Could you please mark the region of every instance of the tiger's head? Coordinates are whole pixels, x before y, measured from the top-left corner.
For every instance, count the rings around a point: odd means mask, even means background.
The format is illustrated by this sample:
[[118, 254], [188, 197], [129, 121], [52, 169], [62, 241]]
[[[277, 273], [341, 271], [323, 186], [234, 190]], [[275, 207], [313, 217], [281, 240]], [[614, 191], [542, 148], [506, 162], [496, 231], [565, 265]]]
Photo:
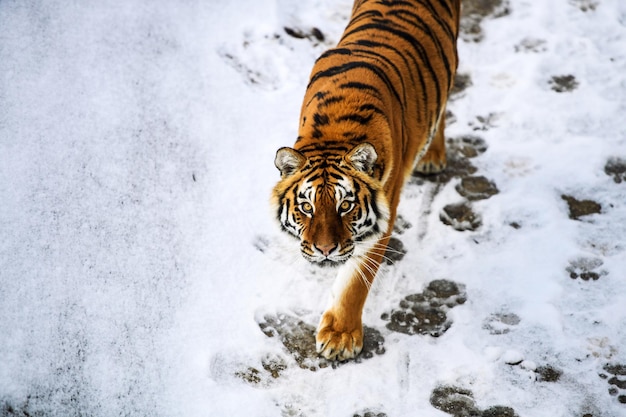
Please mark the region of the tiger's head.
[[275, 163], [281, 174], [281, 179], [274, 189], [272, 200], [277, 217], [282, 229], [300, 240], [300, 250], [305, 259], [320, 266], [337, 266], [347, 261], [351, 257], [365, 254], [387, 230], [389, 219], [389, 207], [382, 189], [381, 182], [373, 176], [377, 155], [373, 145], [364, 142], [346, 153], [320, 153], [307, 156], [297, 150], [285, 147], [277, 151]]

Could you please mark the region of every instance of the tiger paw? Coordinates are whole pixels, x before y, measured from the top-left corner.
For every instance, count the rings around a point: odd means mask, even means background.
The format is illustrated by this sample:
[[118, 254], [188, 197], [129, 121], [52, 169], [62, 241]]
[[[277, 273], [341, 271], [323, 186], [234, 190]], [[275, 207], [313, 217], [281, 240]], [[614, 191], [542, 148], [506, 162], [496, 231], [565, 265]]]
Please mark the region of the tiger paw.
[[354, 358], [360, 353], [363, 348], [363, 334], [362, 325], [359, 318], [356, 322], [347, 320], [337, 315], [331, 311], [326, 311], [322, 316], [316, 335], [316, 349], [319, 354], [329, 360], [337, 360], [342, 361]]
[[418, 173], [423, 174], [436, 174], [442, 172], [446, 167], [446, 161], [444, 156], [443, 160], [427, 160], [423, 159], [419, 161], [415, 169]]

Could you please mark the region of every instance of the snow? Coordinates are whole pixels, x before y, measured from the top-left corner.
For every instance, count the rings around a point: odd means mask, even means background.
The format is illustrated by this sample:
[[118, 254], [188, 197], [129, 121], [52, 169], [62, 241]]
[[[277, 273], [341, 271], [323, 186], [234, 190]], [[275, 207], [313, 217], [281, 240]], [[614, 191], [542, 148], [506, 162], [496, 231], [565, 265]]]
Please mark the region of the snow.
[[[279, 175], [272, 163], [276, 148], [293, 144], [301, 100], [313, 60], [338, 39], [351, 9], [349, 0], [165, 2], [131, 0], [122, 2], [0, 1], [0, 408], [5, 415], [89, 416], [349, 416], [371, 410], [391, 415], [445, 416], [429, 402], [432, 391], [442, 384], [470, 389], [480, 410], [494, 405], [511, 406], [520, 417], [591, 415], [613, 417], [626, 413], [601, 376], [605, 364], [626, 364], [626, 186], [605, 174], [604, 167], [610, 157], [626, 158], [626, 6], [619, 0], [534, 2], [510, 0], [510, 15], [482, 20], [483, 41], [459, 41], [460, 72], [471, 75], [472, 85], [448, 106], [457, 120], [448, 127], [447, 136], [474, 134], [484, 138], [489, 149], [471, 162], [501, 190], [496, 196], [472, 204], [484, 222], [477, 231], [457, 232], [438, 219], [444, 205], [462, 201], [453, 180], [435, 195], [426, 185], [408, 184], [398, 211], [413, 226], [400, 236], [408, 252], [403, 260], [382, 270], [366, 304], [364, 323], [384, 334], [385, 353], [362, 362], [311, 371], [299, 368], [278, 340], [264, 336], [257, 323], [262, 315], [286, 312], [314, 325], [324, 307], [333, 278], [306, 265], [291, 241], [281, 236], [269, 210], [269, 192]], [[465, 285], [468, 301], [447, 311], [453, 326], [440, 338], [391, 332], [380, 317], [407, 295], [421, 292], [430, 281], [443, 278]], [[282, 358], [288, 366], [278, 378], [254, 385], [236, 375], [249, 367], [259, 368], [266, 357]], [[603, 211], [572, 221], [562, 194], [600, 202]], [[572, 279], [567, 269], [586, 260], [600, 276], [597, 280]], [[572, 74], [579, 86], [560, 94], [551, 89], [551, 77]], [[325, 41], [289, 37], [283, 27], [321, 30]], [[540, 381], [535, 371], [548, 363], [564, 373], [557, 382]], [[520, 319], [514, 325], [494, 318], [509, 314]]]

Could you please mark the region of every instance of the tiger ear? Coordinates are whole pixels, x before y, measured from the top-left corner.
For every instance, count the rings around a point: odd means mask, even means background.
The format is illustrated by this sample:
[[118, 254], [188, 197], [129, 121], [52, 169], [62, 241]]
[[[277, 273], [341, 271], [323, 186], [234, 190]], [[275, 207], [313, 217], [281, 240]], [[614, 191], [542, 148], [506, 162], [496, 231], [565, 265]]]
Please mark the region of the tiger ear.
[[296, 150], [288, 147], [283, 147], [277, 150], [275, 161], [275, 165], [281, 173], [281, 177], [287, 177], [293, 174], [300, 168], [303, 166], [306, 160], [306, 157]]
[[366, 142], [355, 146], [346, 156], [347, 161], [351, 163], [353, 167], [359, 171], [372, 175], [373, 171], [374, 165], [378, 157], [374, 146]]

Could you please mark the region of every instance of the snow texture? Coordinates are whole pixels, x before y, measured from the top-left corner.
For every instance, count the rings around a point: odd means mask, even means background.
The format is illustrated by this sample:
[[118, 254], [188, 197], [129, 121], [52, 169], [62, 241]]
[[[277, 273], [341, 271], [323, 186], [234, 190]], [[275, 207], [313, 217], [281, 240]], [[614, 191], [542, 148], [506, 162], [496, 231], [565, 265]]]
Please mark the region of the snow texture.
[[[0, 384], [0, 416], [424, 416], [468, 415], [538, 417], [572, 416], [617, 417], [626, 413], [626, 13], [623, 0], [465, 1], [464, 33], [459, 41], [461, 86], [449, 104], [448, 136], [460, 151], [463, 173], [438, 180], [415, 178], [405, 186], [395, 238], [400, 242], [395, 263], [383, 266], [364, 309], [371, 355], [333, 367], [313, 357], [307, 344], [328, 296], [332, 277], [305, 264], [293, 242], [280, 235], [267, 201], [278, 174], [273, 165], [275, 149], [294, 143], [301, 100], [314, 58], [337, 42], [351, 10], [349, 0], [129, 1], [28, 1], [0, 0]], [[420, 330], [434, 317], [442, 323], [434, 333]], [[499, 6], [482, 11], [477, 5], [489, 3]], [[463, 290], [445, 295], [445, 286]]]

